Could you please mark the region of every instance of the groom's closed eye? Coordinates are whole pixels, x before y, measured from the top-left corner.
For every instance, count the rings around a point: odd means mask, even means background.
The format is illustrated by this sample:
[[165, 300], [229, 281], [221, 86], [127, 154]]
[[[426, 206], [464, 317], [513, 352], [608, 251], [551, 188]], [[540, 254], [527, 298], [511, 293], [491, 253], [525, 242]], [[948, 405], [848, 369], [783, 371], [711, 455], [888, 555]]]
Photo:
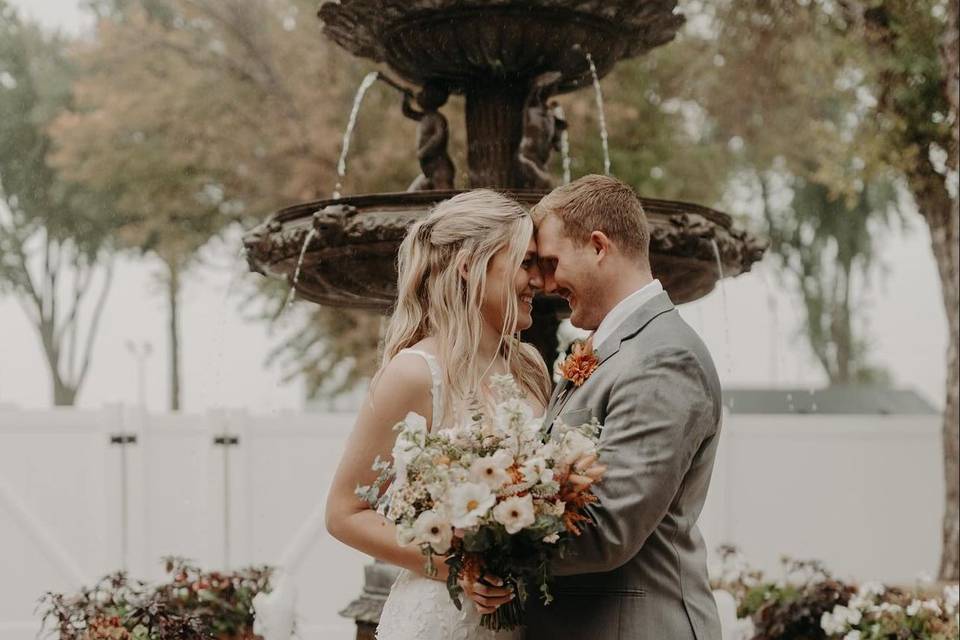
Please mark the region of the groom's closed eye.
[[556, 258], [549, 258], [539, 257], [539, 264], [542, 274], [551, 274], [555, 272], [558, 262]]

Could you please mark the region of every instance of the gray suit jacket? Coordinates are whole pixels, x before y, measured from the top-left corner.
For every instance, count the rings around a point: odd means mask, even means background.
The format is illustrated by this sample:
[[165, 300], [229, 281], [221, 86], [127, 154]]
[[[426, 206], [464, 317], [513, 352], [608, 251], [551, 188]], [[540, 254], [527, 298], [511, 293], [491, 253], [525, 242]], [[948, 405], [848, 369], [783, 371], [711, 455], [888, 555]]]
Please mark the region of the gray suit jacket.
[[528, 601], [526, 640], [721, 640], [719, 619], [708, 581], [704, 543], [696, 524], [705, 500], [715, 458], [721, 419], [721, 388], [712, 360], [700, 338], [681, 318], [665, 292], [644, 304], [598, 349], [599, 367], [579, 389], [565, 381], [557, 387], [544, 419], [552, 423], [558, 415], [567, 424], [580, 424], [595, 416], [603, 425], [600, 441], [601, 463], [609, 467], [603, 481], [594, 489], [601, 502], [590, 509], [597, 526], [587, 526], [563, 559], [555, 562], [554, 602], [545, 608], [534, 594]]

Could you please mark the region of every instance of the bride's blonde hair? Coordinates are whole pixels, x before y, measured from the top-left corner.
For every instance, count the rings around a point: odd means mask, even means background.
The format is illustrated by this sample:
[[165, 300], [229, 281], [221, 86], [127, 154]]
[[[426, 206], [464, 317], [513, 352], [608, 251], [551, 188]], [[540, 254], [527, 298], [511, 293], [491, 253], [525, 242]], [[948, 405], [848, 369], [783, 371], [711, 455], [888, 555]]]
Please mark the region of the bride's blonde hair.
[[[502, 247], [508, 247], [509, 266], [507, 272], [512, 275], [522, 264], [533, 229], [533, 222], [529, 214], [515, 201], [488, 189], [478, 189], [460, 194], [435, 206], [428, 215], [410, 228], [399, 249], [397, 305], [386, 330], [383, 359], [383, 367], [400, 351], [431, 335], [436, 339], [438, 355], [443, 373], [443, 417], [434, 416], [433, 423], [458, 418], [467, 400], [481, 388], [482, 379], [492, 363], [477, 362], [482, 328], [481, 305], [487, 285], [487, 270], [491, 259]], [[505, 287], [506, 312], [498, 352], [504, 356], [509, 370], [519, 385], [545, 404], [549, 400], [550, 378], [542, 359], [531, 345], [520, 343], [519, 336], [508, 333], [517, 325], [518, 305], [512, 280], [508, 278]], [[461, 274], [460, 265], [466, 266], [466, 276]]]

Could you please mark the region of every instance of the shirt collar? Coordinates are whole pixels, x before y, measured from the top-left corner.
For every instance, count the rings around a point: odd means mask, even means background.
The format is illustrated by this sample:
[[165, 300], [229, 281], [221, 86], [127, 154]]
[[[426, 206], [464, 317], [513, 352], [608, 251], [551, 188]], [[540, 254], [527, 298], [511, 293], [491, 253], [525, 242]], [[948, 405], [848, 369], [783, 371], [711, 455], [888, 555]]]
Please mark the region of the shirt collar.
[[603, 319], [593, 336], [593, 346], [596, 350], [602, 343], [613, 335], [623, 322], [644, 304], [664, 290], [658, 278], [654, 280], [629, 295], [618, 303]]

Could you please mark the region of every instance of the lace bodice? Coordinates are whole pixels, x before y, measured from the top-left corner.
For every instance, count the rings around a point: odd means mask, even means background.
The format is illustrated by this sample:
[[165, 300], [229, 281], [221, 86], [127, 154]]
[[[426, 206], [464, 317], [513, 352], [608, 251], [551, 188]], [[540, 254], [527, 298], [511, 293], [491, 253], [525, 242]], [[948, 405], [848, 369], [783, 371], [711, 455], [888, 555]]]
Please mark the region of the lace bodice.
[[[517, 640], [520, 636], [518, 631], [496, 633], [480, 627], [480, 616], [470, 599], [465, 599], [462, 610], [457, 610], [450, 599], [445, 583], [426, 578], [404, 569], [400, 573], [392, 588], [382, 611], [376, 637], [380, 640]], [[438, 423], [443, 415], [442, 372], [437, 358], [428, 352], [415, 349], [405, 349], [400, 352], [420, 355], [428, 363], [432, 378], [432, 403], [433, 419], [432, 430], [441, 428]]]

